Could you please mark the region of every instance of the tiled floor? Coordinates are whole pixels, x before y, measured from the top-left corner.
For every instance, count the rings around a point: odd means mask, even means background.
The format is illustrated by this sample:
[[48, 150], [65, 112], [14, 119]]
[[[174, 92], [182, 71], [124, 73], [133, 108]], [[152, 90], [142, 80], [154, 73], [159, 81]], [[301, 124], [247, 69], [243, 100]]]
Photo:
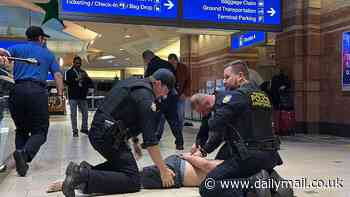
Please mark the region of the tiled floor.
[[[295, 179], [305, 177], [312, 179], [340, 178], [344, 180], [344, 188], [330, 191], [323, 190], [301, 189], [295, 189], [297, 197], [350, 197], [350, 139], [330, 137], [308, 136], [299, 135], [295, 137], [284, 138], [281, 154], [286, 164], [278, 168], [278, 172], [289, 179]], [[64, 196], [60, 193], [46, 194], [45, 191], [48, 184], [53, 181], [63, 178], [65, 168], [70, 160], [78, 162], [84, 159], [92, 163], [97, 163], [103, 160], [90, 146], [87, 136], [83, 135], [75, 140], [71, 136], [69, 120], [67, 117], [56, 117], [52, 119], [49, 134], [48, 141], [42, 148], [35, 160], [32, 163], [27, 177], [23, 178], [17, 176], [14, 169], [10, 173], [0, 185], [0, 197], [23, 197]], [[166, 197], [170, 196], [181, 197], [195, 197], [199, 196], [196, 188], [181, 188], [183, 189], [165, 190], [144, 190], [138, 193], [123, 195], [115, 195], [126, 197], [150, 197], [159, 196]], [[166, 135], [161, 144], [161, 149], [164, 156], [169, 155], [174, 153], [173, 137], [167, 129]], [[185, 129], [185, 135], [186, 149], [188, 150], [192, 144], [195, 134], [195, 129]], [[139, 166], [144, 166], [152, 163], [149, 157], [145, 151], [144, 156], [139, 162]]]

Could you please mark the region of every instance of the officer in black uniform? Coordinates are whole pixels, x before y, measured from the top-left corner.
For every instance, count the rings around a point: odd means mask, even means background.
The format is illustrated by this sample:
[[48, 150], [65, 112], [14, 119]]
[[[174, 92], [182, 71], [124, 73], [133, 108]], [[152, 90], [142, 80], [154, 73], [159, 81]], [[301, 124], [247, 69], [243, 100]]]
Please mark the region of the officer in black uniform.
[[166, 69], [160, 69], [147, 79], [132, 79], [121, 81], [114, 86], [110, 93], [105, 99], [104, 103], [98, 109], [95, 115], [89, 134], [89, 138], [92, 145], [107, 161], [98, 165], [93, 167], [84, 161], [79, 165], [72, 162], [67, 167], [65, 180], [63, 184], [63, 193], [69, 197], [75, 197], [74, 190], [77, 186], [84, 186], [83, 192], [88, 194], [95, 193], [112, 194], [136, 192], [140, 190], [140, 176], [138, 170], [137, 164], [127, 143], [128, 139], [135, 137], [142, 133], [143, 139], [142, 147], [147, 149], [153, 161], [160, 171], [162, 180], [163, 186], [170, 187], [174, 184], [174, 172], [169, 169], [162, 159], [158, 145], [159, 141], [156, 135], [156, 130], [158, 125], [157, 118], [158, 108], [156, 103], [156, 99], [168, 94], [175, 84], [175, 78], [173, 74]]
[[243, 190], [239, 189], [224, 189], [220, 187], [220, 181], [224, 180], [242, 178], [247, 178], [264, 170], [272, 173], [275, 166], [283, 164], [277, 151], [279, 148], [279, 142], [272, 133], [271, 104], [267, 96], [253, 83], [249, 83], [249, 78], [248, 69], [245, 63], [241, 61], [236, 61], [225, 67], [224, 76], [224, 82], [226, 89], [231, 91], [222, 92], [215, 96], [204, 96], [196, 101], [194, 106], [196, 110], [205, 114], [213, 110], [213, 115], [209, 121], [209, 127], [210, 131], [208, 139], [204, 146], [198, 148], [194, 154], [204, 156], [214, 151], [225, 139], [232, 151], [232, 156], [225, 159], [223, 163], [209, 173], [206, 180], [214, 180], [216, 187], [212, 188], [208, 188], [205, 180], [200, 187], [200, 193], [202, 197], [235, 196], [244, 196]]

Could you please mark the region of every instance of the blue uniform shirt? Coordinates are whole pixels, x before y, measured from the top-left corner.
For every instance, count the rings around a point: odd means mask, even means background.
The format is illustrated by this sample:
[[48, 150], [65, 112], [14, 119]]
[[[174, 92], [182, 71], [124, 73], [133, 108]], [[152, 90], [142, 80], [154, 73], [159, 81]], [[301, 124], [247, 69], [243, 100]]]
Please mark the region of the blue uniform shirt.
[[48, 72], [51, 72], [53, 74], [60, 72], [60, 68], [57, 62], [53, 53], [39, 43], [35, 42], [29, 42], [26, 44], [20, 44], [12, 46], [8, 50], [12, 57], [23, 58], [34, 58], [39, 61], [40, 65], [36, 65], [25, 63], [26, 62], [15, 61], [13, 70], [14, 80], [24, 80], [29, 79], [41, 81], [46, 82], [48, 76]]

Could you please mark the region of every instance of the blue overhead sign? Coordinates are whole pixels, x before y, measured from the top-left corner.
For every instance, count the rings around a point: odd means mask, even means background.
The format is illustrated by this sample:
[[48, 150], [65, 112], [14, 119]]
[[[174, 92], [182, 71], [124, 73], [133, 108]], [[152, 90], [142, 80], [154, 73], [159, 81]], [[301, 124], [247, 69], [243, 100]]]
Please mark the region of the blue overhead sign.
[[184, 0], [183, 9], [183, 16], [184, 20], [195, 21], [211, 22], [216, 23], [233, 24], [241, 24], [264, 25], [281, 25], [281, 0]]
[[233, 34], [231, 37], [231, 49], [236, 50], [258, 44], [265, 43], [266, 41], [266, 34], [265, 32], [253, 31], [251, 32], [247, 32], [239, 34]]
[[176, 19], [178, 11], [178, 0], [117, 0], [113, 1], [109, 0], [61, 0], [61, 12], [76, 13], [88, 14], [109, 15], [114, 15], [132, 17], [144, 17], [164, 19]]
[[89, 21], [115, 23], [140, 24], [197, 28], [212, 28], [227, 29], [272, 31], [281, 30], [282, 27], [281, 22], [281, 0], [61, 0], [61, 5], [60, 14], [63, 19], [79, 21]]

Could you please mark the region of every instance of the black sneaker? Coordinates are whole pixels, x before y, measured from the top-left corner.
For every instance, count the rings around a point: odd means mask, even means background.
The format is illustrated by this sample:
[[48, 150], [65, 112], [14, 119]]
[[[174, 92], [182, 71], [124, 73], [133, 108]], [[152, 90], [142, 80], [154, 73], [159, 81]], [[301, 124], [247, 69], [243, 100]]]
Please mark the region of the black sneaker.
[[67, 197], [75, 197], [75, 188], [81, 184], [83, 183], [82, 176], [81, 178], [80, 171], [80, 167], [76, 163], [70, 162], [66, 170], [66, 177], [64, 181], [62, 186], [62, 190], [63, 194]]
[[79, 131], [82, 133], [88, 135], [88, 130], [87, 129], [83, 129]]
[[79, 136], [78, 132], [73, 131], [73, 137], [79, 137]]
[[27, 163], [26, 164], [26, 159], [25, 152], [20, 150], [16, 150], [13, 154], [16, 165], [16, 170], [19, 176], [24, 177], [27, 173], [29, 167]]

